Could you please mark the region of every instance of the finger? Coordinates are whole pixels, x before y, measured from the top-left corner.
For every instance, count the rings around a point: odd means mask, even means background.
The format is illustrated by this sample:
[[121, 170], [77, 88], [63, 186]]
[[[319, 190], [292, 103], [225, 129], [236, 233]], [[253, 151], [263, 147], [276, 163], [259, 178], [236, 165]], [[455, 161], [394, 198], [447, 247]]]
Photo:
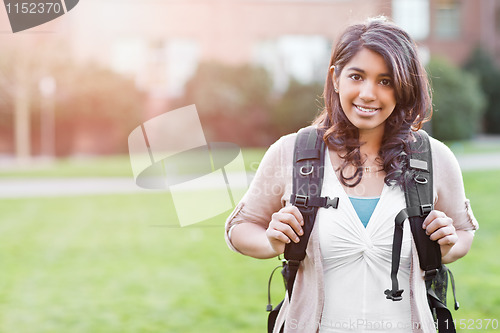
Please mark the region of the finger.
[[299, 209], [295, 206], [286, 206], [279, 211], [282, 212], [286, 212], [291, 214], [295, 216], [296, 219], [302, 227], [304, 224], [304, 220], [302, 215]]
[[454, 234], [452, 235], [448, 235], [444, 237], [439, 239], [438, 242], [439, 245], [454, 245], [457, 243], [458, 239], [458, 235]]
[[430, 235], [430, 239], [434, 241], [436, 241], [445, 237], [449, 236], [456, 235], [456, 231], [454, 227], [452, 226], [447, 226], [438, 229]]
[[[276, 221], [290, 225], [291, 227], [297, 235], [303, 235], [303, 231], [302, 227], [303, 223], [300, 222], [299, 217], [302, 221], [302, 216], [299, 210], [295, 207], [291, 207], [289, 208], [283, 209], [272, 215], [272, 219]], [[295, 215], [298, 214], [299, 216]]]
[[444, 217], [440, 217], [436, 218], [429, 223], [425, 228], [427, 235], [430, 235], [439, 229], [445, 227], [452, 225], [453, 225], [453, 220], [446, 216]]
[[426, 229], [428, 225], [432, 223], [435, 219], [447, 217], [445, 213], [437, 210], [432, 210], [429, 214], [424, 221], [422, 226], [424, 230], [425, 229]]
[[[273, 219], [270, 224], [269, 227], [280, 232], [283, 234], [290, 240], [297, 242], [300, 240], [298, 234], [294, 230], [291, 225], [293, 223], [298, 226], [298, 223], [293, 215], [284, 213], [273, 213]], [[301, 235], [303, 234], [302, 230], [299, 225]]]
[[268, 228], [268, 229], [266, 232], [266, 236], [267, 236], [269, 240], [276, 240], [282, 243], [286, 243], [287, 244], [291, 242], [290, 238], [280, 231], [272, 228]]

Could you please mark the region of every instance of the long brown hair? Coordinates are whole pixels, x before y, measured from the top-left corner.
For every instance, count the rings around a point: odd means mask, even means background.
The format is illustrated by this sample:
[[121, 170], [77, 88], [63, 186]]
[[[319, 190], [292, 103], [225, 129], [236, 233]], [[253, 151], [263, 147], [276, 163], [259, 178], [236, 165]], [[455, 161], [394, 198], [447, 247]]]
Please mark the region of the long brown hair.
[[[333, 49], [329, 67], [334, 66], [335, 75], [339, 77], [346, 64], [363, 48], [376, 52], [383, 57], [389, 69], [396, 98], [396, 107], [385, 123], [385, 128], [379, 155], [386, 174], [385, 183], [389, 185], [397, 184], [404, 185], [407, 168], [407, 155], [410, 149], [408, 143], [411, 138], [411, 133], [421, 128], [423, 122], [429, 118], [432, 112], [430, 90], [427, 75], [418, 57], [416, 44], [406, 32], [394, 24], [389, 22], [384, 17], [379, 17], [362, 24], [351, 25], [346, 29]], [[314, 122], [323, 133], [323, 137], [328, 147], [338, 152], [346, 152], [342, 157], [344, 162], [340, 168], [341, 180], [344, 185], [353, 187], [360, 183], [363, 173], [360, 150], [359, 131], [346, 117], [340, 105], [339, 95], [334, 91], [333, 78], [333, 70], [329, 70], [326, 81], [323, 95], [325, 106], [322, 112]], [[350, 165], [356, 167], [354, 175], [348, 177], [344, 175], [345, 168]]]

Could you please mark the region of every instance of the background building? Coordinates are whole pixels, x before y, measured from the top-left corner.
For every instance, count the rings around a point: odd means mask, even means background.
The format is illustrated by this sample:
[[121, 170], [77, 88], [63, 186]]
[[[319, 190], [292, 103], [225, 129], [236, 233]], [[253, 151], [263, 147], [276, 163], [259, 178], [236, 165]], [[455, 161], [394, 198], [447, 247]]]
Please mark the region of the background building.
[[243, 63], [255, 63], [264, 65], [273, 72], [280, 83], [288, 75], [293, 75], [304, 81], [312, 80], [323, 75], [325, 58], [329, 56], [331, 45], [344, 26], [371, 16], [386, 15], [410, 32], [420, 45], [423, 53], [443, 55], [458, 64], [464, 61], [474, 47], [480, 45], [486, 49], [500, 62], [500, 1], [494, 0], [277, 0], [174, 0], [158, 1], [152, 0], [136, 1], [88, 0], [82, 3], [67, 21], [75, 56], [84, 59], [97, 59], [118, 71], [135, 75], [140, 85], [146, 88], [157, 89], [170, 96], [176, 96], [182, 89], [182, 85], [200, 61], [213, 60], [232, 64]]
[[20, 47], [30, 56], [34, 45], [55, 45], [63, 53], [69, 50], [71, 59], [81, 64], [98, 63], [134, 80], [136, 86], [147, 95], [147, 103], [143, 112], [143, 120], [168, 110], [170, 101], [183, 95], [186, 82], [190, 79], [201, 62], [214, 61], [230, 64], [253, 64], [265, 67], [272, 76], [274, 89], [278, 94], [286, 89], [291, 77], [303, 83], [320, 82], [324, 80], [332, 44], [345, 26], [372, 16], [386, 15], [412, 34], [419, 45], [422, 58], [426, 61], [432, 55], [441, 55], [458, 65], [463, 63], [475, 47], [482, 46], [500, 65], [500, 0], [254, 0], [86, 0], [80, 2], [71, 12], [51, 22], [25, 32], [14, 34], [10, 33], [5, 12], [0, 12], [0, 29], [4, 31], [0, 36], [3, 48]]

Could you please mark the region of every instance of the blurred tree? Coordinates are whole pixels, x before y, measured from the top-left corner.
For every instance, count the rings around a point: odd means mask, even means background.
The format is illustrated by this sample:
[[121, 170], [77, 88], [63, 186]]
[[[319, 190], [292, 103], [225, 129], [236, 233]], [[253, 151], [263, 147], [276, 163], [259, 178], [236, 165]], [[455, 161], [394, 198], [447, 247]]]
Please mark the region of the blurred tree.
[[229, 141], [246, 146], [256, 146], [267, 145], [275, 139], [269, 120], [270, 116], [269, 110], [272, 103], [272, 80], [265, 69], [248, 65], [233, 66], [214, 62], [208, 62], [200, 64], [194, 75], [186, 84], [184, 97], [176, 102], [176, 106], [183, 105], [196, 104], [208, 141]]
[[272, 108], [272, 122], [281, 135], [297, 131], [299, 129], [310, 124], [315, 118], [318, 113], [323, 108], [322, 101], [323, 84], [316, 82], [308, 84], [303, 84], [292, 78], [287, 89]]
[[[27, 163], [32, 151], [30, 135], [31, 129], [30, 108], [32, 103], [31, 99], [34, 89], [31, 78], [33, 74], [34, 63], [33, 58], [29, 53], [23, 51], [21, 47], [3, 50], [0, 60], [0, 115], [2, 135], [1, 140], [8, 143], [0, 148], [4, 151], [12, 151], [16, 156], [18, 161], [23, 164]], [[12, 147], [9, 150], [9, 143]]]
[[112, 71], [91, 63], [84, 66], [72, 66], [60, 75], [58, 84], [59, 96], [56, 106], [56, 111], [59, 127], [58, 134], [65, 138], [70, 144], [65, 147], [60, 144], [60, 153], [127, 153], [127, 136], [141, 121], [141, 115], [144, 104], [144, 94], [138, 91], [133, 81], [122, 76]]
[[476, 75], [479, 79], [481, 87], [485, 94], [486, 100], [486, 109], [484, 117], [484, 125], [486, 132], [500, 134], [500, 69], [495, 64], [490, 55], [481, 48], [477, 47], [472, 53], [470, 57], [464, 66], [464, 69]]
[[434, 111], [432, 121], [432, 133], [437, 139], [444, 140], [459, 140], [472, 138], [479, 130], [485, 103], [484, 95], [480, 88], [477, 77], [454, 66], [448, 61], [444, 59], [432, 58], [428, 65], [428, 70], [431, 80], [433, 92], [433, 101]]
[[[0, 127], [10, 135], [19, 137], [16, 116], [16, 92], [22, 87], [29, 110], [28, 118], [23, 126], [29, 133], [23, 136], [23, 141], [27, 141], [34, 147], [30, 153], [37, 153], [40, 144], [42, 108], [44, 96], [40, 90], [40, 81], [49, 76], [55, 83], [56, 88], [54, 92], [56, 155], [65, 155], [80, 153], [88, 154], [103, 153], [127, 153], [127, 137], [131, 130], [140, 123], [144, 99], [142, 94], [137, 90], [133, 81], [95, 64], [81, 64], [73, 63], [67, 47], [63, 45], [45, 44], [38, 47], [36, 53], [28, 52], [24, 49], [4, 49], [0, 57]], [[21, 52], [26, 57], [22, 67], [20, 67], [19, 56]], [[0, 146], [1, 151], [12, 153], [13, 148]], [[22, 82], [19, 79], [20, 71], [28, 73]], [[0, 137], [5, 140], [5, 136]]]

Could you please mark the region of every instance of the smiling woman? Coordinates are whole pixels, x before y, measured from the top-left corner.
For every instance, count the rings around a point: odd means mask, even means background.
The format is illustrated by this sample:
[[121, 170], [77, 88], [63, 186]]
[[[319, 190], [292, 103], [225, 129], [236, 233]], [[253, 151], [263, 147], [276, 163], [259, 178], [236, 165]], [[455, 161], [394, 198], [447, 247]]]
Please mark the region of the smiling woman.
[[[417, 150], [422, 153], [422, 148], [410, 148], [424, 134], [418, 132], [432, 107], [427, 76], [418, 58], [416, 45], [404, 30], [380, 17], [347, 27], [333, 49], [323, 95], [326, 107], [309, 130], [317, 133], [326, 145], [323, 168], [321, 198], [300, 195], [304, 200], [297, 203], [298, 194], [292, 196], [294, 163], [315, 158], [316, 151], [300, 145], [293, 155], [297, 134], [285, 136], [272, 145], [264, 157], [248, 191], [226, 222], [226, 237], [229, 247], [241, 253], [258, 258], [268, 258], [292, 251], [302, 245], [300, 238], [310, 230], [310, 237], [305, 239], [305, 258], [300, 262], [293, 286], [293, 293], [288, 295], [277, 315], [273, 332], [337, 333], [350, 331], [409, 332], [436, 332], [426, 295], [426, 284], [412, 234], [407, 232], [401, 237], [401, 253], [398, 276], [403, 290], [410, 290], [404, 296], [382, 292], [390, 284], [393, 237], [395, 233], [395, 217], [406, 207], [405, 192], [407, 186], [416, 180], [409, 156]], [[469, 251], [477, 224], [465, 195], [460, 168], [451, 151], [443, 143], [431, 138], [434, 205], [426, 217], [412, 225], [412, 230], [422, 228], [431, 240], [428, 250], [440, 256], [443, 263], [452, 262], [462, 257]], [[339, 199], [335, 208], [319, 207], [316, 215], [305, 216], [292, 202], [304, 209], [311, 209], [313, 199], [322, 199], [326, 197]], [[313, 177], [304, 182], [314, 182]]]
[[[358, 128], [361, 136], [371, 131], [378, 131], [380, 138], [383, 133], [385, 120], [392, 114], [396, 105], [396, 101], [389, 71], [382, 56], [375, 52], [368, 49], [363, 48], [353, 57], [339, 77], [334, 73], [333, 78], [335, 90], [339, 92], [340, 102], [346, 116], [351, 123]], [[333, 65], [330, 70], [334, 71], [335, 67]]]

